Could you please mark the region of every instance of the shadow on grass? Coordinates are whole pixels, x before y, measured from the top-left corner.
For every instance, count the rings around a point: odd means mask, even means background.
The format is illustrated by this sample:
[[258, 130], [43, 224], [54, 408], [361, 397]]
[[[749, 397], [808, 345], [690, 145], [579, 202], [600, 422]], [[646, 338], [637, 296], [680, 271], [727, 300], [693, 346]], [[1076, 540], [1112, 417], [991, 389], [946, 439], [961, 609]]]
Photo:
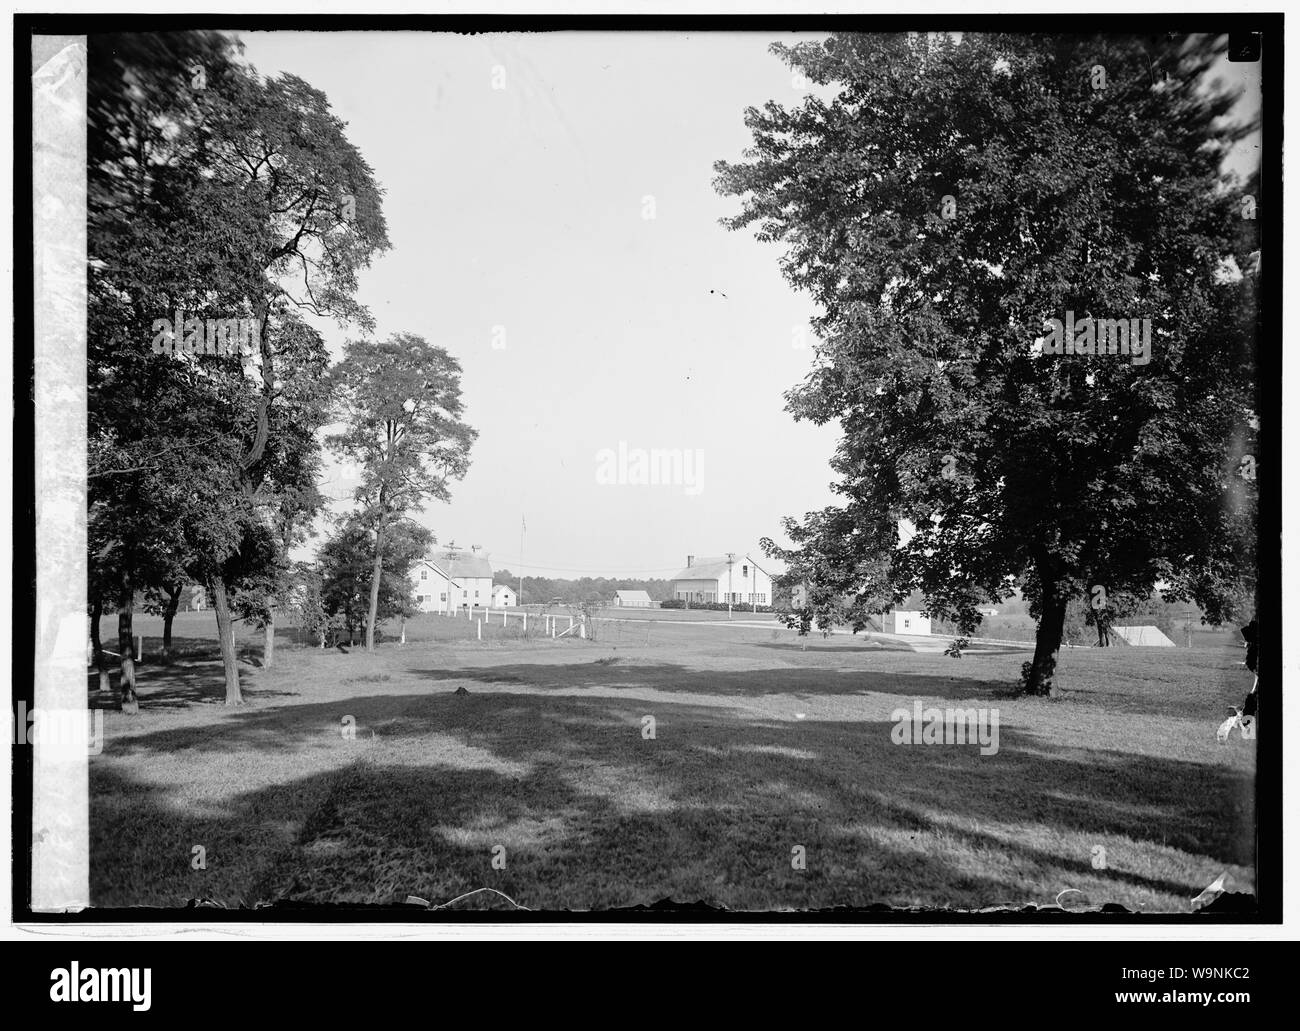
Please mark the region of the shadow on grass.
[[408, 673], [432, 681], [475, 681], [487, 684], [527, 684], [544, 690], [591, 687], [619, 690], [757, 697], [774, 693], [811, 697], [874, 692], [951, 699], [1001, 699], [1014, 697], [1015, 689], [1002, 680], [984, 680], [894, 671], [867, 671], [822, 667], [809, 669], [794, 667], [732, 671], [700, 669], [672, 663], [623, 663], [608, 665], [598, 661], [565, 664], [543, 663], [496, 664], [490, 667], [464, 667], [456, 670], [412, 669]]
[[[437, 903], [487, 885], [532, 909], [607, 908], [671, 899], [763, 910], [887, 904], [975, 907], [1004, 903], [1051, 905], [1056, 891], [1073, 886], [1095, 905], [1117, 899], [1153, 910], [1180, 909], [1223, 864], [1250, 865], [1248, 815], [1233, 809], [1251, 796], [1248, 777], [1224, 767], [1061, 744], [1003, 725], [997, 755], [981, 756], [977, 747], [898, 747], [889, 739], [893, 723], [760, 719], [726, 708], [673, 702], [501, 692], [376, 695], [240, 711], [214, 725], [140, 733], [108, 743], [116, 765], [92, 763], [92, 897], [98, 906], [209, 897], [231, 904], [276, 900], [391, 904], [413, 894]], [[250, 766], [327, 742], [338, 751], [334, 767], [224, 797], [216, 808], [187, 805], [168, 788], [138, 783], [127, 771], [164, 752], [198, 764], [240, 762]], [[1104, 842], [1112, 867], [1092, 869], [1089, 848]], [[204, 872], [189, 868], [192, 846], [203, 845], [210, 859]], [[486, 892], [457, 907], [511, 907]], [[356, 740], [340, 737], [341, 715], [355, 719]], [[1034, 840], [1006, 828], [1011, 824], [1042, 828]], [[791, 867], [794, 847], [806, 849], [807, 869]], [[644, 715], [656, 717], [655, 738], [643, 737]]]
[[[151, 650], [147, 638], [144, 661], [136, 663], [137, 689], [142, 704], [152, 708], [175, 709], [194, 704], [224, 703], [225, 695], [224, 669], [218, 644], [215, 640], [176, 637], [168, 657], [164, 657], [157, 651]], [[252, 699], [294, 696], [298, 693], [259, 687], [255, 676], [248, 676], [262, 668], [262, 644], [236, 640], [236, 649], [241, 679], [241, 693]], [[99, 690], [99, 674], [92, 666], [87, 673], [88, 704], [92, 707], [115, 709], [119, 706], [120, 675], [116, 660], [110, 656], [110, 691]], [[277, 647], [292, 645], [286, 634], [277, 633]]]
[[903, 642], [888, 640], [853, 638], [851, 644], [843, 637], [823, 638], [819, 635], [810, 635], [806, 640], [807, 648], [802, 641], [774, 641], [752, 642], [751, 646], [766, 649], [792, 653], [807, 654], [810, 650], [814, 652], [874, 653], [887, 652], [916, 652], [913, 647]]

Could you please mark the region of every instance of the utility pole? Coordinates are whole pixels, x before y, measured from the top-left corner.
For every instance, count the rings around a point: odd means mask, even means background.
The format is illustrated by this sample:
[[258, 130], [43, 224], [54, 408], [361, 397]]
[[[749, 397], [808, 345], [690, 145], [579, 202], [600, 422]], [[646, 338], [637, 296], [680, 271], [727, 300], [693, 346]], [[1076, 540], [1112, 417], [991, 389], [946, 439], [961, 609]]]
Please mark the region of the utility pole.
[[526, 529], [526, 518], [521, 514], [520, 558], [519, 590], [518, 592], [517, 603], [522, 606], [523, 602], [522, 583], [523, 585], [523, 554], [524, 536]]
[[729, 621], [732, 617], [732, 602], [733, 598], [732, 589], [732, 569], [734, 562], [734, 553], [728, 551], [727, 555], [728, 561], [728, 615]]
[[453, 601], [453, 583], [452, 578], [453, 568], [457, 559], [458, 548], [453, 538], [448, 544], [447, 549], [447, 568], [446, 572], [448, 580], [448, 611], [451, 612]]

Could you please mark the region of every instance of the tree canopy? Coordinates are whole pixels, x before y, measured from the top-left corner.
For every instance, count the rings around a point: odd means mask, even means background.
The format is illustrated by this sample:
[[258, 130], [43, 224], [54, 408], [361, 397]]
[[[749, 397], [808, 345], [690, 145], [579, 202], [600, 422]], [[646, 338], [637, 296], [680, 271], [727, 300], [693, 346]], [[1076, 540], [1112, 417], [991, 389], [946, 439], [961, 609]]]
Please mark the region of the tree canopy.
[[348, 342], [343, 359], [332, 373], [337, 418], [343, 429], [329, 437], [329, 443], [342, 456], [359, 464], [362, 478], [354, 494], [374, 532], [373, 565], [365, 647], [372, 651], [377, 622], [387, 533], [392, 522], [422, 508], [428, 500], [448, 501], [450, 480], [463, 478], [469, 467], [469, 453], [478, 433], [464, 421], [460, 362], [444, 348], [432, 345], [415, 334], [398, 333], [384, 340], [365, 339]]
[[[243, 60], [240, 44], [218, 32], [92, 35], [89, 50], [88, 120], [90, 496], [92, 585], [116, 598], [127, 635], [133, 591], [173, 581], [182, 570], [212, 590], [226, 672], [227, 703], [241, 701], [230, 619], [240, 614], [271, 620], [288, 565], [287, 554], [321, 501], [313, 483], [319, 464], [318, 430], [328, 410], [325, 343], [303, 316], [326, 316], [370, 330], [374, 322], [355, 298], [358, 271], [388, 245], [379, 187], [322, 93], [290, 75], [265, 80]], [[134, 702], [131, 668], [124, 663], [122, 700]], [[232, 326], [238, 340], [233, 353], [227, 345]]]
[[[1032, 693], [1049, 693], [1068, 600], [1099, 584], [1115, 595], [1148, 596], [1158, 583], [1220, 619], [1231, 615], [1231, 597], [1254, 578], [1254, 483], [1242, 474], [1256, 435], [1256, 236], [1242, 199], [1255, 188], [1223, 173], [1223, 156], [1249, 129], [1230, 118], [1236, 96], [1209, 81], [1224, 41], [1200, 37], [934, 36], [836, 34], [823, 41], [772, 49], [818, 86], [795, 107], [771, 103], [744, 113], [754, 141], [741, 162], [717, 162], [717, 190], [741, 200], [741, 211], [724, 224], [784, 245], [781, 271], [818, 304], [814, 368], [786, 397], [793, 417], [843, 427], [832, 465], [842, 503], [784, 522], [792, 546], [765, 545], [813, 583], [822, 605], [852, 591], [862, 611], [877, 611], [919, 589], [935, 615], [974, 627], [977, 605], [1022, 587], [1040, 621], [1037, 647], [1023, 684]], [[1140, 332], [1144, 318], [1150, 327], [1150, 358], [1096, 352], [1096, 335], [1114, 319]], [[1076, 327], [1081, 353], [1052, 354], [1050, 319]]]

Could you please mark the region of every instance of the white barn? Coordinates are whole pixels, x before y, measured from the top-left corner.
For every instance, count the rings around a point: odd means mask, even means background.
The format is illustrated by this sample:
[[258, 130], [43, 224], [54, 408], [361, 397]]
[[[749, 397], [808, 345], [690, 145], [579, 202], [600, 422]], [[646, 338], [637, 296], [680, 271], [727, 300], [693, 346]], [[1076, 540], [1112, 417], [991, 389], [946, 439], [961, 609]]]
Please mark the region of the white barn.
[[614, 604], [619, 607], [629, 607], [648, 608], [653, 606], [647, 591], [642, 590], [616, 590]]
[[490, 561], [477, 547], [468, 552], [456, 550], [438, 552], [415, 563], [412, 573], [418, 609], [423, 612], [450, 612], [464, 609], [487, 608], [491, 605], [493, 588], [492, 581], [493, 573]]
[[691, 602], [772, 605], [772, 577], [747, 554], [734, 553], [731, 559], [724, 555], [720, 558], [687, 556], [687, 565], [673, 578], [671, 586], [673, 598]]

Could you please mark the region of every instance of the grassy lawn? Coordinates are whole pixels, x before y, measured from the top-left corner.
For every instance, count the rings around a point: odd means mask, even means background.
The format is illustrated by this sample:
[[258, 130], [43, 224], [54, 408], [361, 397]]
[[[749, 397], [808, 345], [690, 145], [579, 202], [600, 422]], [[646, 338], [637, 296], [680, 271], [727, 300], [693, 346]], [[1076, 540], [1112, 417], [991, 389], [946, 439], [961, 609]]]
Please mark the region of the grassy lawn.
[[[439, 904], [486, 886], [531, 909], [587, 909], [694, 900], [742, 910], [787, 910], [876, 904], [973, 907], [1057, 903], [1073, 910], [1115, 902], [1138, 912], [1188, 912], [1191, 898], [1226, 870], [1229, 890], [1252, 891], [1254, 741], [1215, 742], [1214, 729], [1250, 686], [1240, 649], [1074, 649], [1061, 653], [1059, 700], [1023, 700], [1009, 696], [1025, 651], [973, 653], [956, 660], [893, 642], [841, 636], [801, 643], [788, 631], [627, 620], [601, 623], [596, 641], [524, 639], [515, 627], [489, 626], [479, 643], [471, 621], [426, 616], [408, 625], [408, 645], [385, 644], [374, 654], [293, 648], [284, 633], [274, 670], [261, 670], [257, 634], [246, 636], [242, 666], [248, 706], [227, 711], [208, 612], [178, 618], [179, 657], [169, 666], [150, 661], [147, 640], [139, 717], [124, 717], [92, 689], [91, 704], [106, 707], [104, 752], [91, 760], [91, 877], [95, 905], [177, 905], [201, 897], [232, 906], [267, 901], [401, 903], [409, 894]], [[982, 756], [978, 745], [896, 745], [890, 713], [917, 700], [939, 707], [996, 708], [1000, 715], [999, 751]], [[513, 908], [496, 893], [478, 893], [455, 908]], [[791, 867], [795, 845], [806, 850], [806, 870]], [[190, 866], [196, 845], [205, 849], [206, 870]], [[642, 736], [645, 716], [654, 717], [654, 738]], [[1093, 868], [1096, 847], [1105, 849], [1105, 869]]]

